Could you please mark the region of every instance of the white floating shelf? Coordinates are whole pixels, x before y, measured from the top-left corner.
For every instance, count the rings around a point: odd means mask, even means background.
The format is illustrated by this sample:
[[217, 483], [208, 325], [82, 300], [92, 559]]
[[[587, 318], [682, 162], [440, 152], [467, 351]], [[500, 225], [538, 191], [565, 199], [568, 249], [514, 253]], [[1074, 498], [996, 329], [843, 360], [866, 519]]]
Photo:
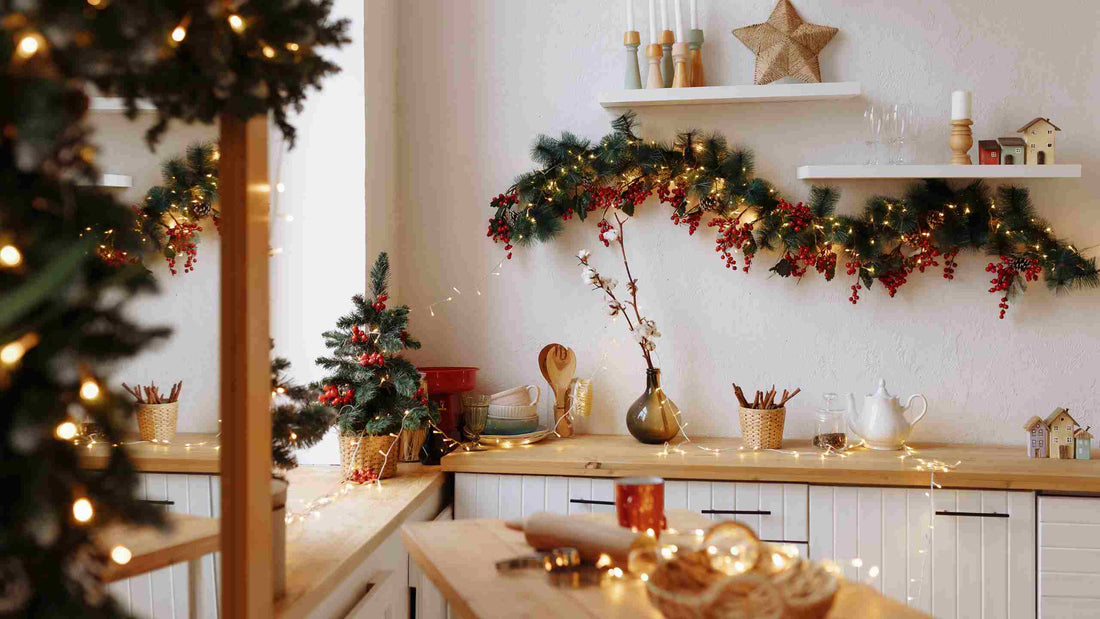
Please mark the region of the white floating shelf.
[[[125, 112], [126, 110], [124, 99], [112, 97], [90, 97], [90, 103], [89, 110], [103, 112]], [[157, 109], [151, 102], [144, 100], [138, 100], [136, 103], [138, 111], [153, 111]]]
[[806, 165], [797, 167], [797, 178], [802, 179], [904, 179], [949, 178], [977, 179], [982, 178], [1013, 179], [1044, 178], [1081, 178], [1081, 164], [1057, 164], [1052, 165]]
[[133, 176], [117, 174], [103, 174], [97, 182], [96, 186], [108, 188], [129, 188], [133, 186]]
[[599, 92], [599, 104], [605, 108], [625, 108], [670, 105], [686, 105], [792, 101], [837, 100], [858, 97], [861, 93], [860, 82], [830, 82], [826, 83], [810, 83], [716, 86], [681, 88], [643, 89], [628, 89]]

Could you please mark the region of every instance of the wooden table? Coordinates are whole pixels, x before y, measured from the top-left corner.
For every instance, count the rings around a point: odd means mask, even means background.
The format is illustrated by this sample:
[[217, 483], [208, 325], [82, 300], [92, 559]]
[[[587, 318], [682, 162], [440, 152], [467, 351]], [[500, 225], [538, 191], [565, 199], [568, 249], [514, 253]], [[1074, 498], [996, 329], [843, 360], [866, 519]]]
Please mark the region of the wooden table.
[[[630, 578], [623, 578], [598, 587], [571, 589], [552, 586], [542, 570], [522, 570], [502, 575], [495, 570], [495, 561], [532, 553], [522, 533], [507, 529], [502, 520], [460, 520], [409, 524], [401, 528], [406, 548], [423, 572], [443, 594], [457, 616], [474, 618], [553, 617], [633, 618], [638, 617], [660, 618], [661, 614], [649, 603], [643, 582]], [[844, 581], [828, 617], [836, 619], [854, 617], [865, 619], [915, 619], [927, 616], [885, 597], [866, 586]], [[709, 527], [714, 523], [696, 514], [675, 510], [666, 513], [671, 526], [682, 528]], [[589, 518], [610, 520], [614, 515], [593, 513]]]
[[[174, 473], [219, 474], [220, 450], [220, 440], [215, 433], [179, 433], [173, 441], [167, 444], [141, 441], [137, 436], [128, 436], [123, 446], [134, 463], [137, 471], [155, 473]], [[86, 468], [97, 469], [106, 468], [112, 447], [106, 443], [97, 443], [81, 450], [81, 465]]]
[[112, 582], [142, 574], [183, 562], [188, 562], [189, 582], [189, 608], [191, 617], [202, 617], [202, 589], [201, 558], [210, 553], [218, 551], [220, 546], [219, 519], [175, 513], [170, 513], [166, 515], [169, 527], [165, 531], [149, 526], [112, 526], [99, 531], [95, 537], [95, 543], [109, 553], [117, 546], [124, 546], [131, 552], [131, 558], [125, 565], [110, 561], [103, 574], [104, 582]]
[[[799, 454], [743, 450], [740, 438], [697, 438], [666, 453], [664, 446], [645, 445], [626, 435], [579, 435], [572, 438], [549, 440], [532, 445], [478, 452], [453, 451], [441, 461], [444, 472], [605, 477], [657, 474], [667, 479], [726, 480], [872, 486], [928, 487], [930, 473], [918, 469], [919, 459], [938, 460], [958, 467], [950, 472], [937, 474], [936, 481], [948, 488], [1100, 492], [1100, 460], [1028, 459], [1022, 439], [1019, 446], [914, 443], [915, 453], [901, 457], [905, 452], [856, 449], [845, 458], [825, 457], [807, 440], [784, 440], [782, 450]], [[723, 450], [717, 454], [698, 447]]]

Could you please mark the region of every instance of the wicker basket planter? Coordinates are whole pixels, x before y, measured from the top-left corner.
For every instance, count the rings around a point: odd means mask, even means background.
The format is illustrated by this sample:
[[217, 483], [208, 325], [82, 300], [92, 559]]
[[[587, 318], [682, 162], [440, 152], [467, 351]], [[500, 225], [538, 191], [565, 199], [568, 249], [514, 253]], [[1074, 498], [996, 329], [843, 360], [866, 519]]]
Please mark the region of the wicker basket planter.
[[[396, 473], [397, 464], [401, 456], [399, 449], [390, 450], [397, 438], [389, 435], [376, 436], [353, 434], [340, 434], [340, 455], [342, 476], [347, 479], [355, 469], [364, 471], [371, 469], [377, 474], [379, 479], [393, 477]], [[382, 454], [389, 454], [388, 459]]]
[[400, 435], [401, 444], [400, 447], [400, 460], [403, 462], [418, 462], [420, 457], [420, 452], [427, 438], [427, 428], [420, 428], [413, 430], [403, 429]]
[[755, 449], [781, 449], [785, 418], [785, 407], [773, 409], [751, 409], [740, 407], [739, 413], [741, 432], [745, 447]]
[[137, 404], [135, 409], [138, 423], [140, 438], [145, 441], [173, 441], [176, 433], [179, 401], [167, 403], [155, 404]]

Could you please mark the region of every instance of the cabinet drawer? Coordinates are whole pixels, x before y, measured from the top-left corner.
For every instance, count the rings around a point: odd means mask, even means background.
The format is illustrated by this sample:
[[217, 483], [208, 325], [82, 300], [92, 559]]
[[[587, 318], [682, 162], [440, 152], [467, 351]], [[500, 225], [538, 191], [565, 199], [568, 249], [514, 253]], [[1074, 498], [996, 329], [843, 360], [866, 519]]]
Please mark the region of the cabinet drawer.
[[1060, 497], [1040, 496], [1038, 502], [1038, 563], [1039, 571], [1038, 588], [1040, 617], [1076, 618], [1100, 618], [1100, 498], [1088, 497]]
[[698, 512], [716, 521], [735, 520], [749, 527], [763, 540], [785, 542], [808, 542], [808, 484], [796, 484], [734, 482], [678, 481], [665, 481], [665, 509], [686, 509]]

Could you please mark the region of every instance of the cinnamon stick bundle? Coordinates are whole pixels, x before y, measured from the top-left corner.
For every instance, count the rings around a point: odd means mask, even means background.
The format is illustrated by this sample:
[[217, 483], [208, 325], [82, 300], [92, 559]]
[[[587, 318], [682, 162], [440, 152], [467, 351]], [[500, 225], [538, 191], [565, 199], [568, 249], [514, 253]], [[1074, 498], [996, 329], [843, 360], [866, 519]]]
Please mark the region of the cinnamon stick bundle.
[[122, 387], [133, 396], [138, 404], [155, 404], [170, 403], [178, 401], [182, 387], [183, 381], [179, 381], [171, 387], [168, 395], [163, 395], [155, 384], [155, 382], [151, 382], [148, 386], [137, 385], [136, 387], [132, 387], [125, 383], [122, 383]]
[[777, 396], [776, 386], [773, 384], [769, 390], [765, 391], [756, 391], [753, 399], [751, 403], [746, 397], [742, 388], [735, 383], [732, 383], [734, 393], [740, 405], [744, 408], [760, 410], [770, 410], [783, 407], [786, 403], [802, 390], [797, 388], [790, 392], [786, 389], [783, 390], [782, 394]]

